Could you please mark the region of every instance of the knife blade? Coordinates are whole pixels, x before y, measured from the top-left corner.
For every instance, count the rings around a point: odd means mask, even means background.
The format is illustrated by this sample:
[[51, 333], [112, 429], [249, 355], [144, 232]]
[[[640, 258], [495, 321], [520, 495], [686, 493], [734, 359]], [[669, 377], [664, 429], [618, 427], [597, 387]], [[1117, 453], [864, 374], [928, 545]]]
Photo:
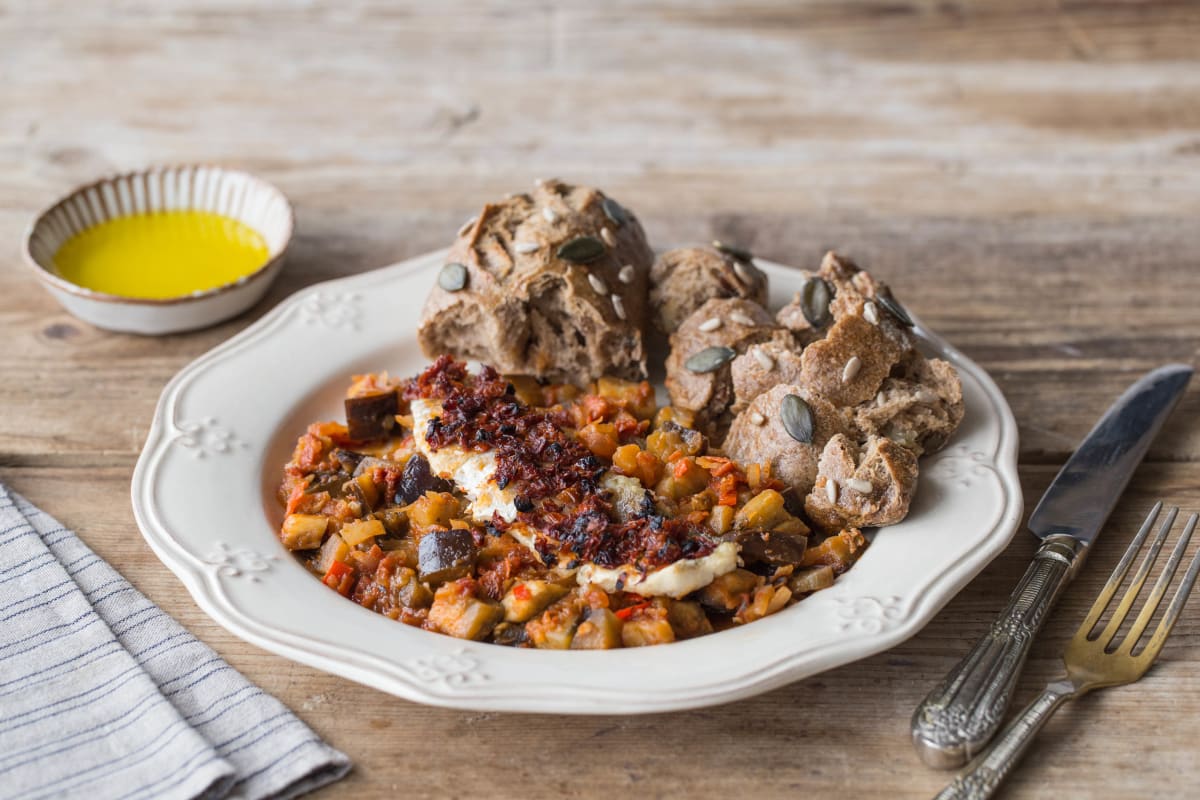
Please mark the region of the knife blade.
[[1074, 576], [1145, 453], [1184, 392], [1194, 370], [1187, 365], [1173, 364], [1156, 369], [1139, 379], [1115, 401], [1060, 470], [1029, 518], [1028, 529], [1043, 542], [1000, 615], [977, 645], [919, 705], [912, 718], [913, 743], [923, 761], [933, 767], [947, 769], [962, 766], [991, 739], [999, 727], [1032, 642], [1062, 590]]
[[1066, 535], [1089, 545], [1099, 533], [1136, 468], [1186, 387], [1193, 371], [1188, 365], [1172, 364], [1154, 370], [1133, 384], [1109, 409], [1063, 466], [1029, 518], [1028, 529], [1041, 540], [1053, 535]]

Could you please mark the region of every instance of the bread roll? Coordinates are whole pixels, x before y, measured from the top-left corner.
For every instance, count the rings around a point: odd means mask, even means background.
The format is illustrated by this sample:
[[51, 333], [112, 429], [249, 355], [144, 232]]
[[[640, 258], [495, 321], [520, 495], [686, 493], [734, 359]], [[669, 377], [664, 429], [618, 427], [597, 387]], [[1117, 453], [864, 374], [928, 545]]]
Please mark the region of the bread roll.
[[461, 231], [423, 308], [417, 336], [423, 350], [431, 358], [442, 354], [489, 363], [504, 373], [532, 375], [556, 381], [583, 383], [607, 374], [634, 379], [646, 376], [645, 332], [647, 321], [648, 275], [654, 258], [636, 216], [596, 189], [551, 180], [539, 182], [531, 193], [515, 195], [485, 206], [478, 217]]

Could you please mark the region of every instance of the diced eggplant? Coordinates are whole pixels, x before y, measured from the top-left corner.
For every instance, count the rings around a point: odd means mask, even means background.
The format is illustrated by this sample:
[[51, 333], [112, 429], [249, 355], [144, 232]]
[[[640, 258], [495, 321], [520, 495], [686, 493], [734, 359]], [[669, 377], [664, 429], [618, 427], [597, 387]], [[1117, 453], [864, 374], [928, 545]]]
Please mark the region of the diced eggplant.
[[396, 490], [395, 503], [399, 505], [407, 505], [414, 502], [428, 491], [441, 492], [452, 492], [454, 487], [452, 483], [433, 474], [428, 461], [424, 456], [418, 453], [410, 457], [404, 467], [399, 486]]
[[395, 417], [399, 412], [399, 400], [397, 391], [390, 391], [347, 398], [344, 403], [348, 431], [350, 438], [359, 441], [365, 441], [384, 438], [392, 434], [396, 427]]
[[788, 519], [789, 515], [785, 508], [785, 499], [781, 493], [769, 488], [750, 499], [745, 504], [735, 515], [734, 526], [738, 528], [755, 529], [769, 529]]
[[788, 581], [788, 586], [794, 594], [804, 594], [818, 591], [833, 585], [834, 581], [833, 567], [826, 565], [821, 565], [807, 568], [794, 572]]
[[807, 549], [801, 566], [811, 566], [826, 565], [831, 567], [835, 575], [841, 575], [860, 558], [867, 543], [859, 530], [854, 528], [847, 528], [817, 545]]
[[578, 627], [570, 645], [570, 649], [614, 649], [622, 646], [622, 638], [621, 631], [624, 624], [613, 612], [606, 608], [595, 608], [590, 611], [587, 617]]
[[759, 584], [759, 577], [747, 570], [739, 568], [716, 578], [711, 583], [700, 590], [699, 599], [704, 606], [719, 612], [729, 613], [736, 610], [742, 602]]
[[734, 538], [740, 547], [740, 555], [746, 563], [756, 563], [761, 562], [773, 565], [796, 565], [803, 561], [807, 544], [807, 535], [776, 530], [746, 530], [735, 533]]
[[289, 514], [281, 527], [281, 541], [288, 550], [303, 550], [312, 549], [320, 546], [328, 525], [329, 520], [326, 516], [302, 514]]
[[536, 648], [543, 649], [568, 649], [571, 645], [573, 637], [583, 611], [584, 604], [577, 594], [572, 593], [553, 604], [540, 616], [526, 623], [526, 632]]
[[378, 468], [389, 470], [402, 470], [404, 466], [397, 462], [373, 456], [362, 456], [356, 464], [352, 474], [356, 478], [369, 473]]
[[688, 601], [672, 601], [668, 608], [668, 619], [677, 639], [685, 639], [692, 638], [713, 632], [713, 626], [699, 603]]
[[471, 639], [482, 639], [502, 620], [503, 611], [498, 604], [476, 599], [469, 602], [459, 618], [457, 626], [447, 632], [460, 638]]
[[477, 550], [470, 530], [457, 529], [431, 530], [420, 539], [418, 550], [418, 572], [421, 580], [433, 584], [439, 584], [468, 575], [475, 564]]
[[410, 538], [385, 537], [376, 540], [376, 544], [399, 564], [415, 570], [418, 565], [418, 543]]
[[409, 522], [406, 513], [397, 507], [387, 507], [378, 512], [378, 517], [383, 524], [388, 535], [392, 537], [402, 537], [408, 532]]
[[445, 583], [436, 591], [428, 617], [429, 622], [438, 630], [449, 635], [464, 639], [482, 639], [501, 621], [504, 612], [500, 605], [476, 598], [457, 582]]
[[566, 594], [568, 590], [566, 587], [543, 580], [518, 581], [502, 598], [506, 621], [522, 623], [541, 613], [545, 608]]
[[327, 493], [334, 498], [341, 498], [344, 494], [344, 486], [348, 479], [347, 473], [336, 471], [320, 471], [312, 474], [312, 479], [303, 491], [307, 494], [313, 495], [323, 492]]
[[349, 546], [338, 533], [334, 533], [327, 538], [319, 552], [314, 567], [320, 574], [325, 574], [335, 561], [345, 561], [349, 552]]
[[524, 625], [506, 622], [501, 622], [493, 631], [492, 642], [499, 645], [518, 647], [527, 645], [529, 641]]
[[732, 526], [735, 511], [732, 506], [724, 505], [717, 505], [711, 510], [708, 522], [709, 526], [716, 534], [721, 535], [726, 534]]
[[341, 448], [337, 448], [331, 454], [331, 460], [347, 473], [359, 474], [357, 468], [362, 461], [367, 457], [363, 454]]
[[343, 492], [347, 498], [358, 501], [363, 510], [370, 511], [374, 509], [380, 499], [380, 491], [369, 474], [363, 474], [349, 480], [343, 485]]
[[681, 425], [673, 421], [667, 421], [662, 425], [662, 430], [677, 433], [684, 445], [684, 452], [688, 455], [700, 455], [707, 451], [708, 444], [707, 440], [698, 430]]
[[649, 646], [676, 641], [675, 633], [667, 618], [666, 610], [656, 605], [637, 612], [624, 622], [621, 632], [622, 642], [625, 647]]
[[755, 621], [783, 609], [792, 597], [792, 591], [786, 586], [777, 586], [766, 584], [756, 589], [749, 602], [743, 605], [734, 616], [734, 621], [743, 624]]
[[393, 572], [389, 583], [389, 587], [397, 601], [403, 606], [414, 609], [428, 607], [433, 600], [433, 592], [424, 584], [420, 582], [416, 573], [411, 569], [401, 566]]
[[793, 516], [789, 519], [787, 519], [771, 528], [774, 532], [807, 537], [811, 531], [809, 527], [798, 517]]
[[692, 456], [702, 455], [707, 449], [707, 441], [701, 433], [693, 429], [684, 427], [675, 422], [668, 420], [647, 437], [646, 449], [661, 460], [666, 461], [669, 455], [676, 451]]

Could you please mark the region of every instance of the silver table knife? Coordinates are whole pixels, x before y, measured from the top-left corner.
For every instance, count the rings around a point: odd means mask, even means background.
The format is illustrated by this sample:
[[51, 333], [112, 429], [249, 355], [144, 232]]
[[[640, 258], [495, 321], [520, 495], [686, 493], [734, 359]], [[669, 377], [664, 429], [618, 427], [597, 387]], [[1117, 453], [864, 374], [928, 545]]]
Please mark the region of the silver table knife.
[[1032, 641], [1064, 587], [1074, 575], [1146, 451], [1184, 391], [1194, 370], [1176, 363], [1156, 369], [1138, 380], [1112, 405], [1064, 465], [1029, 518], [1029, 529], [1042, 543], [999, 617], [975, 647], [924, 700], [912, 717], [912, 739], [921, 759], [930, 766], [946, 769], [962, 766], [992, 738], [999, 728]]

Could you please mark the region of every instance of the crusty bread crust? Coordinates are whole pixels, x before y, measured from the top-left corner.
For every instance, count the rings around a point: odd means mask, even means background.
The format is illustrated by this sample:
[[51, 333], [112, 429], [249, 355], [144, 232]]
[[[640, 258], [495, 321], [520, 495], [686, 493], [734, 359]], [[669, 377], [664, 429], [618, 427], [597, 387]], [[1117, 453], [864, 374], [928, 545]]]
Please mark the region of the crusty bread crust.
[[[770, 343], [762, 346], [771, 359], [771, 369], [757, 369], [751, 355], [735, 358], [731, 371], [736, 394], [735, 417], [723, 444], [724, 452], [742, 463], [765, 463], [801, 497], [807, 495], [806, 510], [818, 528], [828, 533], [847, 526], [858, 527], [890, 524], [904, 517], [916, 482], [916, 457], [943, 447], [964, 418], [961, 382], [953, 366], [942, 360], [925, 358], [916, 348], [916, 337], [903, 321], [884, 306], [889, 290], [849, 260], [831, 252], [826, 255], [818, 274], [834, 291], [828, 322], [816, 331], [804, 315], [801, 294], [775, 317], [796, 339], [807, 342], [800, 354], [781, 352]], [[780, 421], [779, 406], [788, 392], [805, 399], [816, 423], [812, 443], [798, 443], [790, 438]], [[719, 413], [711, 400], [706, 413]], [[836, 434], [844, 435], [825, 445]]]
[[[779, 384], [754, 398], [747, 410], [735, 417], [723, 446], [725, 454], [742, 464], [766, 463], [770, 466], [772, 476], [782, 481], [792, 489], [795, 497], [802, 498], [811, 490], [818, 475], [818, 465], [822, 450], [828, 440], [839, 434], [848, 434], [852, 432], [844, 412], [800, 385]], [[813, 417], [813, 434], [810, 442], [799, 442], [790, 435], [784, 424], [781, 409], [785, 396], [795, 394], [804, 400]]]
[[714, 298], [740, 298], [750, 300], [762, 306], [767, 305], [768, 277], [749, 261], [739, 261], [734, 257], [710, 247], [687, 247], [665, 251], [655, 262], [651, 271], [651, 288], [650, 299], [652, 323], [661, 332], [668, 335], [673, 334], [685, 320], [707, 301]]
[[[691, 357], [710, 347], [726, 347], [738, 354], [743, 353], [751, 346], [769, 340], [777, 330], [769, 313], [761, 306], [753, 301], [737, 298], [711, 298], [695, 310], [670, 337], [671, 351], [666, 363], [666, 387], [673, 405], [696, 413], [697, 424], [708, 433], [720, 437], [730, 420], [729, 409], [734, 400], [734, 388], [730, 363], [709, 372], [693, 372], [686, 365]], [[719, 327], [706, 331], [707, 325], [712, 320], [720, 320]]]
[[[552, 180], [539, 182], [531, 193], [518, 194], [485, 206], [474, 222], [463, 229], [447, 257], [447, 263], [461, 263], [467, 270], [466, 287], [452, 292], [436, 284], [425, 301], [417, 337], [425, 354], [431, 358], [442, 354], [489, 363], [504, 373], [532, 375], [558, 381], [582, 383], [608, 374], [632, 379], [645, 377], [648, 279], [653, 256], [642, 228], [631, 211], [611, 204], [605, 209], [606, 196], [598, 190]], [[604, 246], [601, 254], [583, 264], [560, 255], [561, 247], [581, 237], [591, 237]]]

